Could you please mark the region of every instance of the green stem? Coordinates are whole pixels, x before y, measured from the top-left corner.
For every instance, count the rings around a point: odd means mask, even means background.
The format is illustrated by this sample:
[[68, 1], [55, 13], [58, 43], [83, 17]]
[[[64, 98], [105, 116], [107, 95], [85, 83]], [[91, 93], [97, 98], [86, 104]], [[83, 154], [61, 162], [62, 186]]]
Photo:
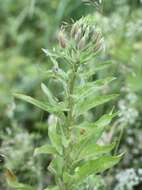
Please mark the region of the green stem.
[[73, 113], [74, 103], [73, 97], [75, 84], [76, 77], [76, 73], [78, 69], [79, 63], [77, 62], [73, 64], [72, 67], [72, 71], [69, 79], [68, 86], [68, 106], [69, 112], [68, 110], [67, 121], [68, 119], [67, 123], [68, 127], [66, 128], [68, 128], [69, 136], [70, 138], [70, 127], [72, 127], [74, 123], [74, 117]]
[[[73, 110], [74, 106], [74, 102], [73, 98], [75, 82], [76, 78], [76, 73], [78, 68], [78, 64], [76, 63], [75, 62], [72, 66], [72, 71], [68, 81], [68, 109], [69, 109], [67, 117], [67, 134], [69, 139], [71, 139], [70, 127], [74, 124], [75, 121], [74, 120]], [[64, 149], [64, 160], [65, 162], [64, 171], [69, 171], [70, 167], [71, 160], [70, 155], [71, 150], [72, 146], [72, 142], [70, 142], [70, 144], [67, 149]], [[66, 184], [65, 185], [63, 181], [63, 186], [65, 186], [61, 189], [63, 190], [64, 187], [64, 190], [71, 190], [71, 189], [70, 185]]]
[[74, 104], [72, 94], [73, 96], [74, 87], [75, 79], [76, 77], [74, 72], [72, 72], [71, 80], [69, 86], [69, 90], [68, 105], [69, 109], [68, 116], [68, 124], [69, 126], [68, 127], [72, 126], [73, 122], [74, 118], [73, 120], [73, 108]]

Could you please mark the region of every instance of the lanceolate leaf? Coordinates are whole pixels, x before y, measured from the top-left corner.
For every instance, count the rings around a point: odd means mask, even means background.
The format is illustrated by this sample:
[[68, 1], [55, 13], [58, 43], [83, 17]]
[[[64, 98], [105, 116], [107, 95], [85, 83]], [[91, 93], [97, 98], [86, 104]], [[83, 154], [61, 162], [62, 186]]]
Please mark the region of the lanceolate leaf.
[[80, 129], [84, 129], [85, 131], [89, 131], [93, 129], [93, 128], [102, 127], [108, 126], [114, 117], [117, 116], [117, 113], [112, 113], [114, 114], [110, 113], [109, 114], [105, 114], [99, 118], [96, 122], [91, 123], [87, 122], [85, 122], [77, 126], [76, 127]]
[[[77, 127], [79, 130], [83, 130], [84, 132], [81, 136], [80, 134], [80, 139], [78, 136], [78, 143], [74, 145], [74, 147], [73, 151], [75, 151], [78, 156], [76, 159], [78, 160], [80, 157], [81, 152], [83, 151], [85, 155], [85, 150], [89, 149], [90, 148], [95, 149], [98, 147], [95, 147], [98, 140], [101, 136], [105, 129], [105, 127], [109, 125], [113, 117], [114, 117], [118, 114], [116, 113], [113, 114], [107, 114], [103, 115], [100, 119], [93, 123], [85, 123], [78, 126]], [[104, 150], [103, 147], [100, 150], [104, 151], [108, 149], [112, 147], [114, 145], [107, 145], [109, 146], [104, 148], [107, 148]], [[88, 147], [89, 145], [89, 148], [85, 148]]]
[[96, 126], [105, 126], [109, 125], [111, 121], [117, 114], [118, 113], [113, 113], [115, 114], [107, 114], [103, 115], [100, 119], [95, 122]]
[[15, 97], [23, 100], [34, 105], [39, 108], [45, 111], [52, 113], [64, 111], [66, 110], [65, 107], [60, 106], [62, 105], [58, 106], [54, 106], [54, 107], [46, 103], [35, 99], [31, 97], [26, 95], [20, 94], [15, 93], [14, 95]]
[[97, 141], [101, 136], [105, 129], [105, 126], [103, 126], [99, 127], [95, 125], [93, 126], [94, 123], [92, 123], [90, 124], [94, 127], [91, 128], [91, 127], [86, 131], [87, 132], [83, 134], [85, 135], [81, 135], [81, 138], [80, 138], [82, 142], [85, 141], [86, 142], [87, 141], [91, 142], [96, 143]]
[[68, 147], [70, 140], [68, 139], [67, 138], [63, 129], [62, 130], [62, 126], [60, 126], [60, 130], [61, 134], [62, 145], [66, 148]]
[[109, 83], [114, 80], [116, 79], [113, 77], [107, 77], [109, 78], [101, 79], [100, 79], [94, 82], [90, 82], [86, 83], [85, 84], [81, 86], [76, 88], [75, 91], [75, 95], [78, 95], [79, 96], [79, 100], [80, 99], [88, 95], [88, 94], [92, 94], [96, 91], [100, 89], [105, 85]]
[[64, 182], [67, 184], [68, 184], [72, 185], [70, 184], [74, 183], [74, 179], [73, 176], [66, 172], [64, 172], [63, 175]]
[[77, 168], [76, 170], [77, 170], [76, 174], [75, 175], [75, 179], [77, 183], [79, 183], [85, 179], [87, 177], [92, 174], [94, 174], [102, 172], [112, 167], [118, 163], [122, 157], [122, 155], [118, 155], [120, 156], [109, 156], [103, 157], [93, 160], [89, 161], [82, 166]]
[[52, 53], [47, 49], [42, 49], [45, 54], [49, 57], [55, 67], [58, 67], [58, 63], [55, 58], [58, 57], [56, 55]]
[[48, 144], [44, 145], [35, 149], [34, 154], [34, 155], [43, 154], [56, 154], [57, 153], [55, 148]]
[[112, 144], [104, 146], [99, 145], [95, 144], [89, 144], [83, 148], [79, 156], [79, 160], [83, 159], [96, 158], [94, 157], [99, 156], [103, 154], [108, 153], [114, 148], [115, 144], [115, 143]]
[[95, 71], [99, 71], [105, 69], [110, 66], [112, 66], [113, 62], [111, 61], [107, 61], [100, 64], [97, 64], [95, 68]]
[[63, 158], [60, 156], [56, 156], [51, 162], [48, 168], [50, 172], [51, 172], [56, 176], [61, 176], [62, 174], [63, 166], [64, 162], [63, 164]]
[[119, 95], [114, 94], [112, 95], [96, 96], [92, 95], [88, 97], [81, 99], [78, 101], [75, 107], [75, 111], [74, 111], [77, 115], [78, 113], [78, 116], [91, 109], [97, 106], [107, 102], [117, 97]]
[[59, 154], [62, 154], [62, 146], [61, 137], [57, 132], [57, 128], [56, 130], [57, 124], [57, 118], [55, 117], [53, 122], [49, 125], [48, 132], [49, 138], [53, 147], [54, 147]]
[[80, 155], [80, 154], [84, 148], [85, 147], [89, 145], [89, 144], [93, 144], [93, 143], [95, 144], [101, 136], [105, 128], [104, 126], [100, 127], [95, 127], [89, 130], [89, 132], [79, 139], [78, 138], [78, 143], [74, 145], [73, 151], [73, 155], [74, 154], [76, 159], [78, 160]]
[[87, 71], [83, 73], [81, 73], [82, 76], [86, 78], [88, 78], [93, 75], [97, 73], [95, 72], [105, 69], [113, 64], [111, 61], [106, 61], [106, 62], [98, 64], [94, 67], [93, 65], [93, 68], [87, 69]]
[[42, 83], [41, 86], [41, 88], [47, 97], [50, 104], [54, 106], [57, 106], [57, 102], [56, 99], [55, 99], [50, 91], [44, 83]]

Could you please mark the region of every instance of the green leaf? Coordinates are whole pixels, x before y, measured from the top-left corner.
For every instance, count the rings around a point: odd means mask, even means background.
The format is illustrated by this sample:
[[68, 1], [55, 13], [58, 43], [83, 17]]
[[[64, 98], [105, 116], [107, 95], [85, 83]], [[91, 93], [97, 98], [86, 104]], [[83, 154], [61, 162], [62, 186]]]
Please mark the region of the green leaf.
[[61, 134], [62, 145], [66, 148], [68, 147], [70, 140], [68, 139], [67, 138], [65, 134], [64, 130], [61, 126], [60, 128]]
[[[77, 142], [74, 146], [73, 151], [73, 155], [78, 155], [76, 159], [80, 159], [80, 155], [84, 148], [88, 146], [93, 146], [92, 144], [98, 143], [97, 142], [98, 140], [101, 136], [105, 129], [105, 127], [109, 125], [113, 117], [114, 117], [118, 114], [116, 113], [112, 114], [111, 112], [110, 114], [106, 114], [101, 117], [100, 119], [93, 123], [84, 122], [84, 123], [77, 126], [76, 127], [79, 131], [83, 129], [84, 132], [83, 135], [81, 135], [77, 137], [78, 141]], [[95, 144], [94, 147], [95, 149]]]
[[81, 124], [75, 127], [79, 129], [84, 129], [85, 131], [89, 131], [93, 129], [93, 128], [100, 127], [104, 127], [109, 125], [114, 117], [117, 116], [117, 113], [111, 114], [113, 113], [108, 113], [110, 114], [105, 114], [98, 119], [97, 121], [92, 123], [88, 122], [84, 122]]
[[46, 49], [42, 48], [42, 51], [48, 56], [55, 67], [58, 67], [58, 63], [56, 59], [53, 57], [57, 57], [56, 54], [51, 53], [48, 49]]
[[61, 176], [62, 174], [64, 162], [63, 164], [63, 158], [60, 156], [56, 156], [51, 162], [49, 166], [48, 167], [49, 171], [56, 176]]
[[87, 177], [92, 174], [94, 174], [102, 172], [112, 167], [118, 163], [122, 157], [122, 155], [118, 155], [120, 156], [107, 156], [103, 157], [93, 160], [89, 161], [82, 166], [77, 168], [76, 167], [76, 172], [75, 177], [76, 183], [80, 183], [82, 181]]
[[79, 100], [76, 105], [75, 108], [74, 113], [75, 111], [75, 115], [79, 115], [78, 116], [95, 107], [102, 104], [107, 102], [117, 97], [119, 95], [115, 94], [111, 94], [113, 95], [96, 96], [92, 95]]
[[[95, 144], [101, 136], [105, 129], [105, 127], [104, 126], [98, 127], [95, 125], [93, 124], [95, 123], [91, 123], [92, 128], [91, 126], [90, 128], [87, 132], [86, 130], [86, 134], [85, 134], [79, 138], [78, 139], [77, 143], [75, 144], [74, 145], [72, 152], [72, 156], [73, 154], [77, 161], [79, 159], [80, 155], [84, 148], [85, 147], [89, 145], [89, 144], [93, 144], [93, 143]], [[73, 168], [74, 166], [74, 164], [77, 162], [73, 163]], [[89, 127], [89, 124], [88, 125]]]
[[111, 61], [106, 61], [102, 63], [96, 65], [95, 70], [95, 71], [99, 71], [105, 69], [110, 66], [112, 66], [113, 62]]
[[[80, 135], [80, 138], [82, 142], [84, 141], [88, 141], [90, 138], [90, 141], [92, 137], [93, 139], [93, 143], [96, 143], [97, 141], [100, 137], [105, 129], [105, 126], [99, 126], [99, 127], [94, 123], [90, 123], [86, 124], [86, 129], [85, 127], [81, 128], [85, 130], [85, 131], [83, 135]], [[79, 139], [78, 140], [79, 142]]]
[[94, 67], [94, 64], [92, 69], [92, 66], [91, 68], [87, 68], [87, 71], [82, 73], [81, 72], [82, 77], [88, 78], [95, 74], [97, 73], [95, 72], [105, 69], [113, 64], [111, 61], [106, 61], [106, 62], [98, 64]]
[[90, 94], [92, 94], [96, 91], [100, 89], [109, 83], [116, 79], [117, 78], [111, 77], [106, 77], [108, 78], [98, 80], [94, 82], [90, 82], [86, 83], [85, 84], [81, 86], [76, 88], [75, 91], [75, 95], [78, 95], [79, 99], [89, 95]]
[[56, 126], [57, 128], [57, 117], [52, 116], [54, 117], [54, 121], [51, 121], [53, 122], [49, 125], [48, 132], [49, 138], [53, 147], [54, 147], [59, 154], [62, 154], [63, 151], [62, 146], [61, 138], [57, 131]]
[[71, 175], [68, 173], [64, 171], [63, 176], [64, 183], [68, 184], [68, 186], [74, 183], [74, 180], [73, 175]]
[[115, 114], [107, 114], [103, 115], [100, 119], [95, 122], [96, 126], [108, 126], [112, 120], [117, 114], [118, 113], [113, 113]]
[[64, 111], [66, 110], [65, 107], [59, 106], [61, 105], [54, 107], [46, 103], [35, 99], [31, 97], [26, 95], [20, 94], [15, 93], [14, 95], [15, 97], [25, 101], [32, 104], [41, 109], [50, 113], [54, 113]]
[[44, 145], [35, 149], [34, 154], [35, 156], [39, 154], [56, 154], [57, 153], [55, 149], [55, 148], [48, 144], [47, 144], [45, 145]]
[[44, 93], [47, 97], [50, 104], [54, 106], [57, 106], [57, 101], [53, 96], [50, 91], [44, 83], [42, 83], [41, 86], [41, 88]]
[[104, 146], [99, 145], [95, 144], [89, 144], [83, 148], [81, 152], [80, 153], [78, 160], [93, 158], [97, 157], [95, 156], [100, 156], [100, 155], [108, 153], [115, 147], [115, 143], [112, 143], [112, 144]]

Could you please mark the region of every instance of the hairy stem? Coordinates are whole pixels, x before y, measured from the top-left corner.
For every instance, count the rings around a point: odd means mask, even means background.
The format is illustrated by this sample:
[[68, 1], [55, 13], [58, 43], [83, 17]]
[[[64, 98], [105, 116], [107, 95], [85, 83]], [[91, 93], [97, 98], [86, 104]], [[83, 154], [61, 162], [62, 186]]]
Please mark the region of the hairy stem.
[[68, 105], [69, 109], [68, 116], [68, 124], [69, 126], [68, 127], [72, 126], [74, 118], [73, 117], [73, 108], [74, 104], [72, 94], [73, 96], [74, 86], [76, 76], [74, 75], [76, 75], [73, 71], [72, 74], [69, 86], [69, 92]]
[[[76, 73], [78, 68], [78, 64], [76, 63], [75, 62], [72, 66], [72, 71], [70, 76], [68, 80], [68, 108], [69, 110], [67, 116], [67, 134], [69, 139], [71, 139], [70, 136], [71, 138], [70, 128], [74, 123], [75, 122], [74, 119], [73, 110], [74, 106], [74, 102], [73, 98], [75, 83], [76, 77]], [[69, 171], [70, 169], [70, 165], [72, 161], [71, 160], [70, 156], [70, 152], [72, 148], [72, 142], [70, 142], [70, 146], [69, 144], [68, 148], [64, 149], [64, 158], [65, 164], [64, 169], [65, 171]], [[63, 190], [64, 187], [64, 190], [71, 190], [71, 186], [67, 184], [66, 185], [63, 181], [63, 186], [65, 186], [61, 189]]]

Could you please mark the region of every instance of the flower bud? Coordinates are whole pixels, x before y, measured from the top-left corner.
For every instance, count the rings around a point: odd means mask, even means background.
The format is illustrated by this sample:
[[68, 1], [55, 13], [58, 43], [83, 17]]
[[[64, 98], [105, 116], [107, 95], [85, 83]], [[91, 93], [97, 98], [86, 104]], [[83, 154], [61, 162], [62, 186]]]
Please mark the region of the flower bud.
[[75, 35], [77, 32], [79, 28], [79, 24], [78, 23], [74, 23], [71, 29], [71, 32], [70, 33], [72, 38], [76, 36]]
[[98, 43], [101, 39], [101, 34], [98, 32], [94, 31], [92, 38], [92, 40], [96, 43]]
[[90, 34], [90, 28], [89, 25], [86, 29], [85, 34], [88, 38]]
[[99, 35], [100, 36], [96, 39], [94, 51], [95, 52], [99, 51], [104, 48], [103, 47], [104, 42], [101, 36]]
[[82, 36], [82, 29], [80, 27], [79, 29], [75, 35], [75, 41], [78, 43], [80, 40]]
[[88, 26], [85, 24], [83, 24], [82, 28], [83, 32], [85, 32]]
[[93, 31], [93, 33], [92, 38], [91, 38], [94, 45], [94, 49], [93, 47], [94, 51], [95, 52], [96, 52], [100, 50], [102, 46], [102, 37], [100, 33], [100, 32]]
[[101, 44], [99, 43], [97, 44], [96, 44], [94, 48], [94, 52], [98, 52], [101, 48]]
[[78, 48], [78, 49], [83, 50], [85, 47], [86, 41], [86, 37], [85, 36], [79, 41]]
[[66, 45], [67, 41], [63, 32], [64, 31], [60, 31], [58, 35], [58, 39], [59, 43], [62, 48], [66, 48]]

